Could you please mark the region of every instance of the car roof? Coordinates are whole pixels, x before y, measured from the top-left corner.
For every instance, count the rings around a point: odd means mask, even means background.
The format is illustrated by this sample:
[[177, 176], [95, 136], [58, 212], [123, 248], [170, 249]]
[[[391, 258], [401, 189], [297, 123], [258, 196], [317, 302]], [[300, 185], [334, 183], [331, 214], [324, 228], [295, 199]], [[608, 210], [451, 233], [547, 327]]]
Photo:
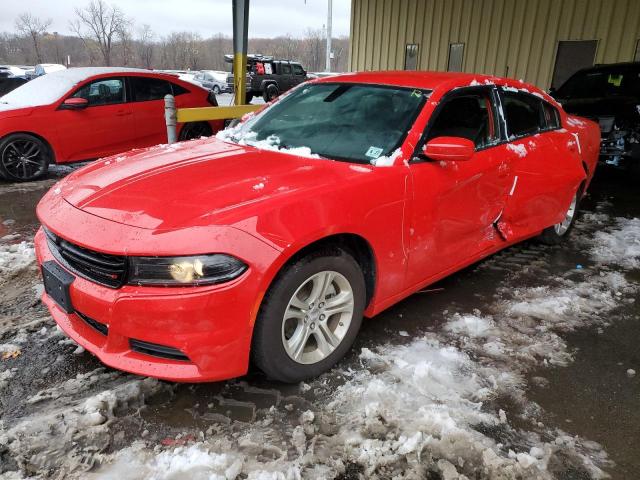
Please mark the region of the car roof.
[[378, 84], [403, 87], [410, 87], [428, 90], [433, 90], [439, 87], [466, 86], [481, 84], [513, 85], [517, 88], [527, 87], [531, 86], [521, 81], [480, 74], [449, 72], [419, 71], [402, 71], [377, 71], [349, 73], [320, 78], [313, 82], [348, 82]]

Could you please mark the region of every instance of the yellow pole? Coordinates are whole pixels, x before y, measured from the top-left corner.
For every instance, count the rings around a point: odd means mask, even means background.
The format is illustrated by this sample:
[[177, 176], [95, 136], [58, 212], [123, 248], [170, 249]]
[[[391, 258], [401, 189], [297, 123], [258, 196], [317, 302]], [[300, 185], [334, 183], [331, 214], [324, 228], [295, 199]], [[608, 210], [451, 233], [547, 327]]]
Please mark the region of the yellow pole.
[[247, 48], [248, 38], [249, 0], [233, 0], [233, 46], [234, 50], [233, 65], [234, 86], [235, 98], [234, 105], [244, 105], [246, 101]]

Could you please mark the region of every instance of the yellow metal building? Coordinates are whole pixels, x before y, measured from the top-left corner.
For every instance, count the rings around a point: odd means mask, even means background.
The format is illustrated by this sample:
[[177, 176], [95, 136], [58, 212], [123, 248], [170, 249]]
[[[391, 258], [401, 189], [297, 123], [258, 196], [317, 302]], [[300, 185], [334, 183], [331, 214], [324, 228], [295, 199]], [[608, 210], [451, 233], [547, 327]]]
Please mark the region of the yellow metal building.
[[351, 70], [374, 70], [407, 69], [476, 72], [523, 79], [544, 88], [558, 86], [572, 73], [582, 67], [595, 64], [640, 60], [640, 0], [352, 0], [350, 59]]

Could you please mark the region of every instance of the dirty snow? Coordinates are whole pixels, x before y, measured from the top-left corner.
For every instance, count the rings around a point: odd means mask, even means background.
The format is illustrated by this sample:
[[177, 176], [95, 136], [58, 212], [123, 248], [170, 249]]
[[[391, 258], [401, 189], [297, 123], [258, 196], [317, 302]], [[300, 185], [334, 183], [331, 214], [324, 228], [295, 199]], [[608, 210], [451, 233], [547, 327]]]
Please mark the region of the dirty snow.
[[33, 245], [31, 242], [22, 241], [22, 242], [15, 244], [0, 244], [0, 281], [13, 272], [18, 271], [27, 267], [35, 261], [35, 253]]
[[640, 268], [640, 218], [626, 219], [628, 218], [618, 218], [615, 222], [615, 228], [596, 232], [592, 239], [589, 242], [590, 246], [590, 253], [594, 260], [603, 263], [614, 264], [627, 269]]

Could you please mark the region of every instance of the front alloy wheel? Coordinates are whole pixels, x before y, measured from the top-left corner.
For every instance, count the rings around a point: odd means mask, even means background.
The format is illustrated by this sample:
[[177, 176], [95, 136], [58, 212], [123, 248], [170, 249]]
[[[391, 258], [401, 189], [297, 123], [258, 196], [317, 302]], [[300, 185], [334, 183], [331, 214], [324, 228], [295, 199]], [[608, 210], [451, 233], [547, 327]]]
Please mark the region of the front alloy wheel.
[[8, 180], [21, 182], [34, 180], [44, 175], [48, 171], [49, 157], [49, 150], [46, 144], [36, 137], [26, 134], [15, 134], [7, 137], [0, 143], [0, 174]]
[[291, 359], [302, 364], [313, 364], [329, 356], [340, 344], [348, 331], [353, 316], [354, 300], [352, 287], [345, 277], [336, 271], [323, 271], [312, 276], [303, 283], [290, 299], [283, 318], [282, 327], [282, 339], [285, 350]]
[[353, 256], [338, 247], [328, 247], [301, 258], [287, 266], [279, 273], [263, 300], [254, 329], [251, 354], [253, 362], [272, 379], [287, 382], [296, 382], [319, 375], [330, 368], [348, 352], [360, 327], [366, 300], [366, 291], [363, 272]]

